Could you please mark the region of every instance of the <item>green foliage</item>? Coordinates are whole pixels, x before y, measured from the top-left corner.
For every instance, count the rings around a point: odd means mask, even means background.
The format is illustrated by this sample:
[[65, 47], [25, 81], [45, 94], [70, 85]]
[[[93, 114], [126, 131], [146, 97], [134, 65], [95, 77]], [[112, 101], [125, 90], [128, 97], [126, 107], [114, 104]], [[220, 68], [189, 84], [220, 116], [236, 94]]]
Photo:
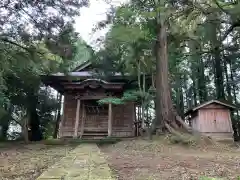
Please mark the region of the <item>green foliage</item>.
[[122, 99], [122, 101], [126, 101], [124, 102], [131, 101], [137, 101], [138, 100], [140, 96], [139, 95], [139, 91], [134, 90], [130, 90], [125, 92], [124, 93]]
[[[103, 71], [120, 72], [124, 74], [129, 74], [135, 77], [139, 77], [139, 74], [156, 74], [156, 53], [160, 49], [156, 49], [157, 35], [160, 29], [159, 22], [166, 21], [167, 27], [167, 40], [168, 58], [170, 82], [172, 90], [172, 97], [180, 115], [184, 117], [184, 111], [195, 106], [199, 103], [212, 99], [224, 99], [229, 101], [238, 105], [239, 101], [238, 95], [239, 89], [239, 75], [238, 73], [240, 65], [239, 52], [240, 20], [239, 16], [240, 10], [238, 1], [222, 1], [218, 0], [214, 1], [205, 0], [192, 3], [185, 1], [146, 1], [131, 0], [126, 4], [116, 8], [114, 12], [109, 13], [110, 19], [104, 22], [111, 23], [111, 27], [104, 41], [104, 47], [101, 51], [97, 53]], [[143, 90], [141, 80], [137, 80], [140, 84], [141, 97], [149, 97], [146, 99], [151, 99], [147, 93], [154, 95], [153, 91]], [[233, 125], [236, 126], [235, 134], [239, 134], [240, 130], [240, 123], [238, 122]]]
[[70, 68], [70, 70], [74, 69], [75, 68], [83, 63], [87, 61], [90, 61], [92, 59], [94, 51], [93, 50], [90, 46], [86, 44], [87, 43], [79, 38], [76, 43], [76, 52], [73, 59], [72, 60], [73, 63], [72, 64]]
[[[88, 46], [84, 42], [78, 43], [79, 38], [73, 27], [73, 18], [79, 14], [79, 8], [88, 5], [88, 1], [83, 0], [59, 1], [57, 3], [52, 1], [25, 1], [27, 2], [19, 1], [11, 2], [7, 0], [0, 1], [0, 19], [1, 23], [0, 32], [0, 118], [0, 124], [3, 130], [0, 135], [1, 137], [6, 138], [9, 124], [22, 126], [24, 118], [29, 117], [29, 123], [35, 131], [41, 130], [45, 136], [49, 136], [54, 126], [54, 113], [56, 110], [56, 98], [47, 90], [42, 87], [40, 75], [58, 72], [66, 72], [76, 64], [77, 55], [82, 52], [83, 48]], [[79, 47], [81, 43], [82, 48]]]
[[99, 104], [107, 104], [111, 103], [117, 105], [123, 104], [130, 101], [136, 101], [140, 98], [139, 93], [139, 91], [138, 91], [131, 90], [124, 92], [123, 96], [120, 98], [110, 98], [112, 97], [106, 98], [99, 100], [98, 101]]
[[47, 89], [40, 89], [39, 93], [38, 94], [38, 103], [39, 101], [37, 108], [40, 124], [44, 139], [46, 139], [53, 135], [54, 130], [56, 122], [56, 119], [53, 113], [53, 112], [56, 113], [56, 111], [59, 107], [58, 106], [58, 101], [51, 91]]
[[185, 134], [180, 134], [178, 135], [169, 135], [168, 137], [168, 141], [169, 139], [170, 143], [175, 144], [180, 144], [186, 146], [196, 146], [199, 142], [199, 138], [197, 137], [192, 136]]
[[102, 104], [107, 104], [111, 103], [117, 105], [123, 104], [125, 103], [121, 100], [123, 99], [115, 98], [105, 98], [97, 101], [99, 102], [97, 103]]

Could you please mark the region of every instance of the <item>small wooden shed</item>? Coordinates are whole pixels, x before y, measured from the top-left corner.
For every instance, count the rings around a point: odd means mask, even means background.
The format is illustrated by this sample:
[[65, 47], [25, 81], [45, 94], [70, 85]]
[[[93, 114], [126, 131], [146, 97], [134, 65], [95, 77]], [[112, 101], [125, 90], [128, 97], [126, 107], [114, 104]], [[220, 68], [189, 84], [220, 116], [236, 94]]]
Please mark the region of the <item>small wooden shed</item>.
[[236, 107], [227, 103], [220, 101], [216, 100], [212, 100], [201, 104], [196, 107], [189, 110], [185, 113], [185, 117], [188, 119], [189, 123], [190, 126], [197, 131], [213, 138], [218, 139], [232, 139], [233, 137], [233, 130], [232, 126], [231, 115], [230, 116], [231, 111], [235, 109]]

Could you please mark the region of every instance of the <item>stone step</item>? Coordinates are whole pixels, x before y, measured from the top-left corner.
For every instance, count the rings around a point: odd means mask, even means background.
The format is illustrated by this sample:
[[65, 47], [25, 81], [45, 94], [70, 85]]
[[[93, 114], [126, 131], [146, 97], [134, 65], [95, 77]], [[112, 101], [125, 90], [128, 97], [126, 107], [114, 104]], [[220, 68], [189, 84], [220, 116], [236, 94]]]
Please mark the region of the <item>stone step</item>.
[[83, 136], [107, 136], [109, 134], [107, 133], [85, 133], [84, 131]]
[[82, 138], [83, 139], [103, 139], [107, 137], [108, 135], [108, 133], [103, 133], [105, 132], [100, 133], [96, 132], [84, 132]]

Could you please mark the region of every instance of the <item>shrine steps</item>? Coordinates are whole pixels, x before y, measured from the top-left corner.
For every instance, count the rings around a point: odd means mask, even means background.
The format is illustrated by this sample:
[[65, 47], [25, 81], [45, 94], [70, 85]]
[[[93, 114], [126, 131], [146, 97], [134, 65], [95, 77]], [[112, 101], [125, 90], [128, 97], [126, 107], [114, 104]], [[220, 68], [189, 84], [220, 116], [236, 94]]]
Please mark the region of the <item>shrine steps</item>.
[[108, 132], [106, 131], [84, 131], [84, 132], [81, 138], [84, 139], [103, 139], [107, 137], [108, 136]]

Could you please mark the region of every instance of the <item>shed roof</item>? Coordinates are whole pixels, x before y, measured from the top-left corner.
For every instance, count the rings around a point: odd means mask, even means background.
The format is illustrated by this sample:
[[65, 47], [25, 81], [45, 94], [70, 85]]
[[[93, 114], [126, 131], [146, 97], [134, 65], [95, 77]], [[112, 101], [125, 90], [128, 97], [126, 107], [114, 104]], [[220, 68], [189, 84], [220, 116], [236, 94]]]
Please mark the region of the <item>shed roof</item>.
[[206, 102], [205, 102], [201, 104], [200, 104], [197, 106], [188, 110], [185, 114], [185, 116], [189, 115], [189, 114], [194, 112], [206, 106], [214, 103], [219, 104], [226, 107], [230, 109], [236, 109], [236, 106], [233, 105], [229, 103], [218, 100], [211, 100]]

